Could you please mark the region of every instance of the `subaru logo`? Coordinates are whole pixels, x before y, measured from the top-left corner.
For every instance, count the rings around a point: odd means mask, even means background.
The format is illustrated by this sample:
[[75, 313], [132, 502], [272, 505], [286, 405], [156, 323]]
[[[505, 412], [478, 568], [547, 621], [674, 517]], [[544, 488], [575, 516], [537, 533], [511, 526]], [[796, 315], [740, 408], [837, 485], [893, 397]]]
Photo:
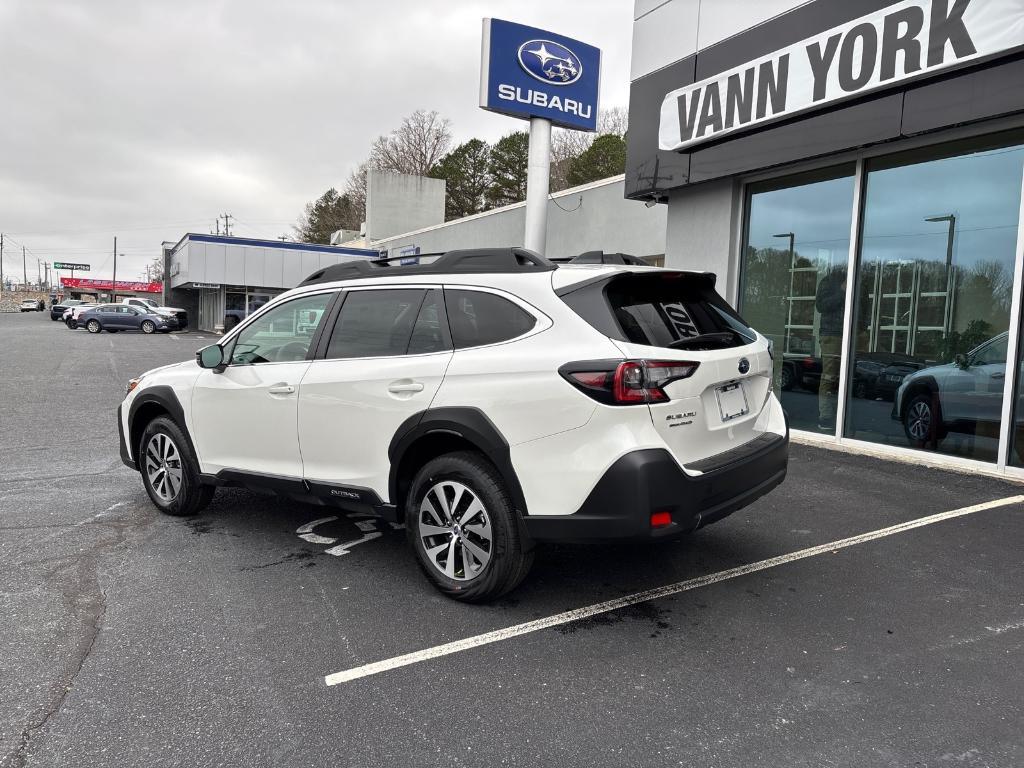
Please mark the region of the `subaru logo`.
[[749, 362], [747, 358], [740, 358], [738, 365], [738, 370], [740, 374], [745, 374], [749, 371], [750, 367]]
[[556, 85], [568, 85], [576, 82], [582, 76], [582, 65], [578, 57], [569, 49], [557, 43], [546, 40], [530, 40], [520, 46], [518, 52], [519, 63], [525, 72], [539, 81]]

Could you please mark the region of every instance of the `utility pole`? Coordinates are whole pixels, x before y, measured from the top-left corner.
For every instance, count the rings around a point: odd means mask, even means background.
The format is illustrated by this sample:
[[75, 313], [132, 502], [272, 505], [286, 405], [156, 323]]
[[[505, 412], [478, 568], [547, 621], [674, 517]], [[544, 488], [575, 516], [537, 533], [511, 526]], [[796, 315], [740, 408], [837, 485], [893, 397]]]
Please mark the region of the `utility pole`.
[[111, 303], [116, 303], [116, 280], [117, 258], [117, 237], [114, 235], [113, 246], [113, 272], [111, 294]]
[[225, 236], [231, 236], [230, 228], [231, 224], [230, 219], [234, 217], [230, 213], [226, 213], [221, 216], [224, 220], [224, 232]]
[[26, 247], [22, 246], [23, 256], [23, 287], [27, 288], [28, 283], [27, 278], [27, 270], [26, 261], [25, 248]]

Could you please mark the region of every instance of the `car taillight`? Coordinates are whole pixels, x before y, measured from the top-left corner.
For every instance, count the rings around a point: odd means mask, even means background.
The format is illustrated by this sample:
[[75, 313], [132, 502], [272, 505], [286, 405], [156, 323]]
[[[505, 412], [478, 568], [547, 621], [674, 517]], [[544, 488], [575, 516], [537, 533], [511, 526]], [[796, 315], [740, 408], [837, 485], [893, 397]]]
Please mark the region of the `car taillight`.
[[669, 397], [663, 388], [674, 381], [690, 377], [700, 367], [698, 362], [683, 361], [631, 360], [627, 361], [592, 361], [567, 364], [558, 370], [564, 378], [586, 394], [603, 403], [614, 405], [644, 404], [670, 401]]

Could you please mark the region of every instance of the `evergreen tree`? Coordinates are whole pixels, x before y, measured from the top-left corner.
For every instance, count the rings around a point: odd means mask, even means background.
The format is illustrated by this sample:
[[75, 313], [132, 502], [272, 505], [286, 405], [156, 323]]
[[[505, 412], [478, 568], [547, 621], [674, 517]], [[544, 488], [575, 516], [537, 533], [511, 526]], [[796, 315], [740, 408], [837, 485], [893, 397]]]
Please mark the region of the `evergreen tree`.
[[361, 215], [347, 195], [339, 195], [336, 189], [331, 188], [315, 201], [306, 204], [304, 212], [294, 227], [297, 237], [301, 242], [325, 244], [329, 244], [332, 232], [342, 229], [358, 229], [361, 222]]
[[529, 134], [525, 131], [508, 134], [497, 142], [491, 150], [489, 168], [491, 179], [491, 185], [487, 192], [487, 197], [490, 207], [497, 207], [525, 200], [527, 185], [527, 173]]
[[486, 209], [486, 196], [491, 181], [489, 168], [491, 149], [487, 143], [479, 139], [473, 139], [460, 145], [442, 158], [430, 173], [431, 177], [446, 180], [446, 192], [445, 219], [451, 220], [481, 212]]
[[626, 145], [623, 137], [613, 134], [606, 134], [597, 137], [589, 148], [571, 162], [567, 177], [569, 185], [574, 186], [588, 183], [624, 173], [626, 158]]

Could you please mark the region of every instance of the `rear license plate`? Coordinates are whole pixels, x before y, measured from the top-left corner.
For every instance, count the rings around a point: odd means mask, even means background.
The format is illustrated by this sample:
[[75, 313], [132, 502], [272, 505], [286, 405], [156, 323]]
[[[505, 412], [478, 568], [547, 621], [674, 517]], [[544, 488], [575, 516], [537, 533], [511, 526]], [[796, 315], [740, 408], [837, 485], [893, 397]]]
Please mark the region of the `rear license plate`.
[[739, 382], [717, 387], [716, 392], [722, 421], [732, 420], [748, 413], [748, 408], [744, 390]]

